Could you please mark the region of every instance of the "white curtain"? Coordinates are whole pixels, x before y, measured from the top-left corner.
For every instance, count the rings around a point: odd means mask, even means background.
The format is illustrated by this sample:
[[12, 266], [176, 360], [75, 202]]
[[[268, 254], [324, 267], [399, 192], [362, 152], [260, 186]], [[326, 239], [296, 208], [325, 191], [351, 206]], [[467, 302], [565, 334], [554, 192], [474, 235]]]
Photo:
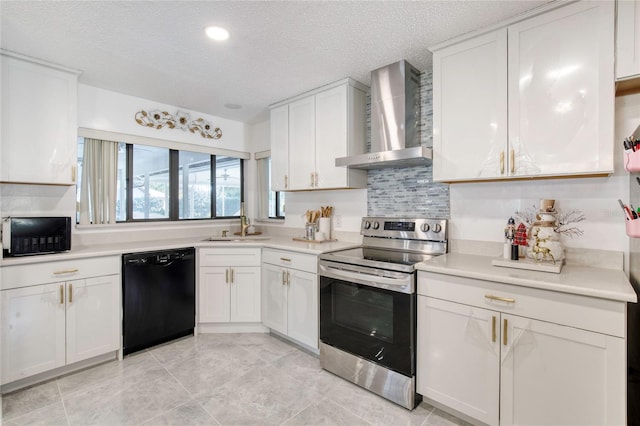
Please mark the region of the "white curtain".
[[269, 158], [263, 158], [256, 161], [257, 165], [257, 171], [258, 189], [257, 193], [258, 197], [258, 217], [263, 219], [269, 217], [269, 164], [268, 166]]
[[117, 142], [85, 138], [84, 143], [83, 168], [82, 173], [80, 207], [80, 224], [97, 224], [116, 223], [116, 200], [118, 148]]

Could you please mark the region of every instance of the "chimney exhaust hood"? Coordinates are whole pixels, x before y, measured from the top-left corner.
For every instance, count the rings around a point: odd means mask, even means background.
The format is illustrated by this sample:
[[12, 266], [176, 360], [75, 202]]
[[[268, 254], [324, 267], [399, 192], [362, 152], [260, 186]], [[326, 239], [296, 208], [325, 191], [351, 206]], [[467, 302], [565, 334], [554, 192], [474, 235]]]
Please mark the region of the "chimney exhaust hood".
[[335, 165], [359, 169], [378, 169], [390, 167], [408, 167], [422, 165], [430, 165], [432, 161], [432, 149], [420, 145], [418, 126], [420, 118], [420, 95], [419, 90], [420, 72], [405, 60], [374, 70], [371, 74], [371, 149], [369, 153], [346, 157], [336, 158]]

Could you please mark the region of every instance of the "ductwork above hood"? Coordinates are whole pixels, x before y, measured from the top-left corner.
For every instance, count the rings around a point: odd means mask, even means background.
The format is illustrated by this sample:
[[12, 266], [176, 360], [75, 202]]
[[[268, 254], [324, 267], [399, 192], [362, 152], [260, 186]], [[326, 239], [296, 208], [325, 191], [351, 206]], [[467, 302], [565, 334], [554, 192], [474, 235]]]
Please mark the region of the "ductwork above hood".
[[371, 149], [369, 153], [353, 156], [337, 158], [335, 162], [335, 166], [345, 166], [349, 168], [366, 169], [378, 169], [390, 167], [408, 167], [422, 165], [430, 165], [432, 161], [432, 149], [420, 145], [418, 126], [420, 118], [420, 95], [419, 90], [420, 72], [406, 61], [402, 61], [371, 71]]

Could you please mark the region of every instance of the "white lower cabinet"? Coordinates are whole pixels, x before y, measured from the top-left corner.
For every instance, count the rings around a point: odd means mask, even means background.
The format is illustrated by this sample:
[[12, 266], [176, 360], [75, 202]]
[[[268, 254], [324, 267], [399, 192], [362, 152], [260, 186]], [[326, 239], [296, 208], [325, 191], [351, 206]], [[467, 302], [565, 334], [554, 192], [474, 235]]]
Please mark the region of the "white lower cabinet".
[[199, 258], [200, 262], [198, 285], [198, 323], [246, 323], [261, 322], [260, 248], [206, 248], [200, 250]]
[[[624, 328], [624, 308], [618, 308], [625, 304], [581, 296], [559, 295], [555, 299], [553, 292], [522, 288], [484, 281], [420, 272], [418, 290], [417, 391], [427, 400], [483, 423], [493, 425], [622, 425], [625, 421], [625, 384], [626, 380]], [[562, 308], [555, 300], [576, 303], [576, 308], [566, 310], [567, 323], [556, 320]], [[589, 330], [589, 322], [598, 321], [607, 332]], [[547, 314], [552, 321], [544, 321]]]
[[263, 324], [273, 330], [313, 349], [318, 351], [318, 312], [319, 294], [317, 270], [317, 256], [272, 249], [263, 249], [262, 275], [263, 279]]
[[[3, 385], [60, 367], [118, 350], [120, 339], [120, 279], [118, 273], [42, 284], [48, 277], [77, 278], [91, 274], [91, 270], [103, 272], [120, 270], [119, 256], [112, 259], [91, 259], [72, 262], [76, 267], [69, 268], [56, 262], [42, 264], [2, 267], [2, 289], [0, 293], [0, 301], [2, 312], [1, 333], [2, 351], [2, 368], [1, 381]], [[31, 282], [22, 279], [40, 276], [40, 280]]]

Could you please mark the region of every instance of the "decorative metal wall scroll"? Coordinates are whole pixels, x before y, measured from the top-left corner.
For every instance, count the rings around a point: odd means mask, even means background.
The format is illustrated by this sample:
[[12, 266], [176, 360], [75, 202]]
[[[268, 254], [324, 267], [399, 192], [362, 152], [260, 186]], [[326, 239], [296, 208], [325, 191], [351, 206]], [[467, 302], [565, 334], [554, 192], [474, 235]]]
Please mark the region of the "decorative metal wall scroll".
[[172, 129], [180, 129], [184, 131], [188, 130], [192, 133], [199, 133], [202, 137], [212, 139], [219, 139], [223, 136], [220, 128], [214, 127], [207, 121], [202, 118], [191, 120], [189, 114], [182, 111], [178, 111], [173, 115], [165, 111], [154, 110], [149, 112], [142, 110], [135, 114], [135, 121], [140, 125], [160, 129], [166, 126]]

